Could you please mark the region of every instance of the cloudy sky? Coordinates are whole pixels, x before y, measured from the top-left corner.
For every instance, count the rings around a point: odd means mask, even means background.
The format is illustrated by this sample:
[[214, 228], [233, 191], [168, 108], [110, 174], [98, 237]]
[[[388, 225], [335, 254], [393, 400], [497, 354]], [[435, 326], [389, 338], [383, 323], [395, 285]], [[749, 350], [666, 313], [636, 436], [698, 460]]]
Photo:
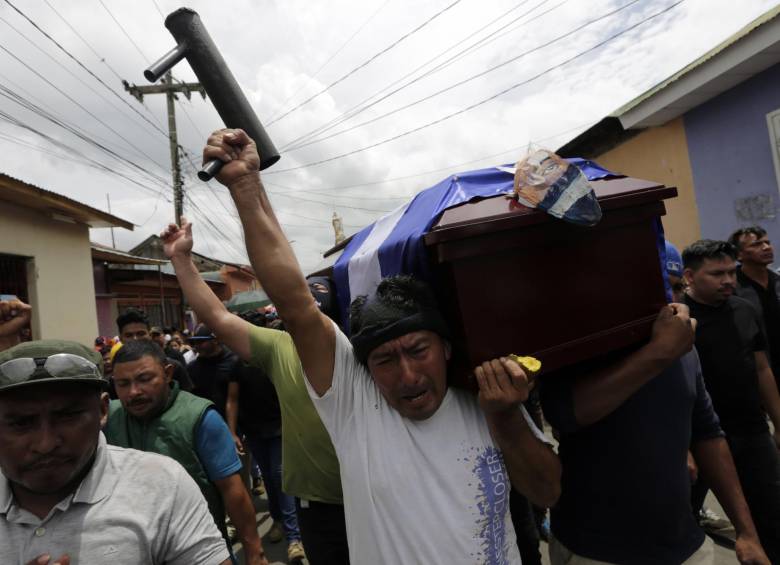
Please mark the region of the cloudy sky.
[[[196, 10], [283, 158], [263, 174], [271, 199], [305, 271], [311, 270], [334, 241], [331, 217], [337, 212], [349, 236], [416, 193], [455, 172], [517, 161], [531, 146], [554, 148], [693, 60], [779, 2], [775, 0], [413, 0], [234, 0], [227, 2], [192, 0], [187, 6]], [[115, 230], [117, 248], [125, 250], [158, 231], [173, 217], [165, 96], [146, 96], [142, 104], [124, 91], [121, 80], [146, 86], [142, 70], [175, 45], [162, 20], [182, 4], [165, 0], [1, 0], [0, 11], [0, 171], [105, 210], [109, 197], [113, 214], [137, 224], [135, 231]], [[204, 185], [192, 174], [207, 134], [223, 125], [210, 102], [195, 94], [190, 101], [181, 95], [175, 109], [181, 147], [185, 148], [185, 213], [195, 224], [196, 250], [221, 260], [247, 262], [241, 233], [229, 195], [216, 181]], [[173, 68], [176, 80], [197, 81], [185, 60]], [[93, 241], [111, 244], [109, 230], [92, 230]]]

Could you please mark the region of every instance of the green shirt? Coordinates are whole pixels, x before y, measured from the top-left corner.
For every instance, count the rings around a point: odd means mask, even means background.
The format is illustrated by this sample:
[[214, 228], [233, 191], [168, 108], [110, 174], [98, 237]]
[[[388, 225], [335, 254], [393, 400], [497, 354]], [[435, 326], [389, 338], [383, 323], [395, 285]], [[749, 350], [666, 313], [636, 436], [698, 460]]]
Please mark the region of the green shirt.
[[250, 364], [260, 368], [268, 375], [275, 387], [280, 404], [282, 419], [283, 492], [302, 499], [335, 504], [343, 503], [338, 459], [329, 435], [322, 423], [307, 390], [303, 369], [291, 337], [287, 332], [252, 326], [249, 334], [251, 355]]

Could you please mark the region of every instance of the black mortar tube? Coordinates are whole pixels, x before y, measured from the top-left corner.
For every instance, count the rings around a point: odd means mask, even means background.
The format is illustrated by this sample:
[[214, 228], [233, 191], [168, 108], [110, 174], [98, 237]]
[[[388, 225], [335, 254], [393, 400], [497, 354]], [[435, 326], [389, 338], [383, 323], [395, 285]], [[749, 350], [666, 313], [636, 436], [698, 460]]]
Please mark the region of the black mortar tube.
[[[256, 115], [221, 55], [195, 11], [188, 8], [180, 8], [167, 16], [164, 24], [177, 42], [177, 46], [143, 73], [150, 82], [155, 82], [184, 56], [187, 60], [225, 124], [229, 128], [241, 128], [255, 141], [260, 158], [260, 170], [268, 168], [280, 159], [280, 155]], [[218, 172], [223, 162], [214, 160], [207, 163], [197, 176], [202, 180], [207, 182]]]

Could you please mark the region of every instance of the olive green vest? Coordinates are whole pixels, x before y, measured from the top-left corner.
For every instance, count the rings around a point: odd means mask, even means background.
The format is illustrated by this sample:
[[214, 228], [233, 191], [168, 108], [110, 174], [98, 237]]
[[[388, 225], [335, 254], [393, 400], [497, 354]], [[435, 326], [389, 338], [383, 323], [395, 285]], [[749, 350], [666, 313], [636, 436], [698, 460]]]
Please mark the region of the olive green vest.
[[212, 402], [179, 389], [178, 383], [174, 382], [167, 404], [163, 412], [150, 421], [142, 421], [128, 414], [119, 400], [111, 400], [108, 419], [104, 432], [108, 443], [122, 447], [166, 455], [181, 464], [198, 485], [206, 500], [210, 511], [221, 533], [227, 540], [224, 505], [219, 491], [209, 479], [197, 455], [196, 446], [196, 433], [206, 411], [213, 406]]

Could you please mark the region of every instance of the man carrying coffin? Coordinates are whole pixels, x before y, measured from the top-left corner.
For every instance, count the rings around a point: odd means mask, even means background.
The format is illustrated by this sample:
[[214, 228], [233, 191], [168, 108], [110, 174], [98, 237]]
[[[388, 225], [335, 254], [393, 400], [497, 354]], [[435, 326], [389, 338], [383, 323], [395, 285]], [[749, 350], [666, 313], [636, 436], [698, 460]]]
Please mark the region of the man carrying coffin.
[[239, 211], [252, 266], [291, 334], [304, 369], [314, 404], [331, 436], [340, 461], [351, 563], [520, 563], [508, 509], [509, 482], [533, 502], [545, 506], [554, 504], [559, 494], [560, 463], [520, 405], [528, 397], [529, 381], [521, 367], [509, 359], [488, 360], [474, 371], [480, 388], [479, 398], [447, 387], [447, 363], [451, 352], [446, 325], [436, 309], [429, 288], [407, 276], [383, 280], [374, 296], [357, 299], [352, 308], [353, 343], [318, 309], [291, 248], [269, 204], [258, 173], [259, 161], [254, 142], [241, 130], [223, 130], [212, 134], [204, 151], [204, 160], [219, 159], [225, 162], [217, 179], [228, 187]]

